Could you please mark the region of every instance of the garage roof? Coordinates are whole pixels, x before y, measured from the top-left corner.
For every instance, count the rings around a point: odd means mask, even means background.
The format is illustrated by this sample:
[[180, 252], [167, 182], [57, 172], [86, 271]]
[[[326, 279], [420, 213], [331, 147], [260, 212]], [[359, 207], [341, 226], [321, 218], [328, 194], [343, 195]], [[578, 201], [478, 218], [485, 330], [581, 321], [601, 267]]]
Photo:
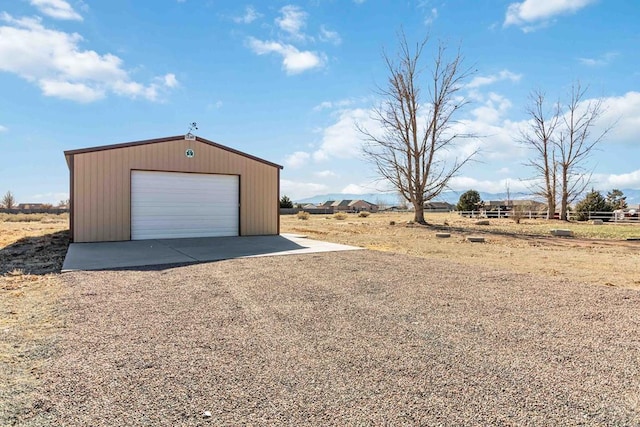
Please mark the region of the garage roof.
[[[154, 139], [136, 141], [116, 144], [99, 146], [72, 150], [68, 150], [64, 152], [69, 167], [70, 167], [69, 160], [73, 155], [78, 154], [123, 148], [135, 146], [167, 142], [177, 140], [182, 140], [186, 137], [183, 135], [174, 136]], [[271, 162], [231, 148], [195, 135], [195, 140], [204, 143], [248, 158], [283, 170], [283, 166]]]

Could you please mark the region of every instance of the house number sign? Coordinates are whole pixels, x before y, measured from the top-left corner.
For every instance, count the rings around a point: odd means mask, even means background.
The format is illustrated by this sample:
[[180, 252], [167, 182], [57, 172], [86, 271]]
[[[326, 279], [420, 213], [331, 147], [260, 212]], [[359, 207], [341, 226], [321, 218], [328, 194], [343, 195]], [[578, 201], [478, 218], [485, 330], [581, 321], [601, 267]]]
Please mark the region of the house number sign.
[[186, 157], [189, 158], [193, 158], [195, 154], [194, 150], [189, 148], [185, 152]]

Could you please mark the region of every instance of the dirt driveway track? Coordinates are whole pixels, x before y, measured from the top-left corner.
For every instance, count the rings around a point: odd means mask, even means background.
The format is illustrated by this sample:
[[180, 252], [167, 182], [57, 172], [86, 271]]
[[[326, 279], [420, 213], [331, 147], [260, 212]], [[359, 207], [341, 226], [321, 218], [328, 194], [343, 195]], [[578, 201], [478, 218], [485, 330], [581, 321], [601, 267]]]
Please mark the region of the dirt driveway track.
[[60, 346], [44, 378], [45, 387], [24, 425], [164, 426], [227, 425], [466, 425], [564, 425], [640, 425], [640, 295], [638, 291], [568, 283], [388, 253], [358, 251], [235, 260], [179, 267], [128, 271], [75, 272], [62, 275], [69, 287], [64, 302], [68, 326], [59, 340]]

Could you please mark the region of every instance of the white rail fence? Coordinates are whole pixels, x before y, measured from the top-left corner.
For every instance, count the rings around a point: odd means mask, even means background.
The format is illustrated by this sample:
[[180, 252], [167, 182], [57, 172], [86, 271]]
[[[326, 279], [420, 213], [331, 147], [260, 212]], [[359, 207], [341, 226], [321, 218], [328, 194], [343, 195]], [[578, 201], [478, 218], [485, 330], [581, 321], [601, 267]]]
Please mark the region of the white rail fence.
[[[543, 211], [534, 211], [530, 210], [520, 211], [506, 210], [496, 209], [498, 210], [456, 211], [459, 215], [472, 218], [515, 218], [517, 214], [521, 219], [550, 219], [549, 212]], [[634, 209], [629, 211], [599, 212], [588, 212], [584, 213], [587, 221], [600, 220], [604, 222], [621, 223], [633, 223], [640, 224], [640, 213]], [[579, 220], [583, 213], [579, 212], [568, 212], [569, 220]], [[555, 213], [555, 219], [558, 219], [558, 213]]]

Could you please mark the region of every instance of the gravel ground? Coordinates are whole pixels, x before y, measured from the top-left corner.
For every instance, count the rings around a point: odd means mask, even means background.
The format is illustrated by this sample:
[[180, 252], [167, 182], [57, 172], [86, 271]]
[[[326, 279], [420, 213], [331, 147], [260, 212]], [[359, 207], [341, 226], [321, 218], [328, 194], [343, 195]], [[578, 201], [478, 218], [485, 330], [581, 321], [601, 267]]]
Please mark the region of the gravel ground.
[[176, 426], [207, 425], [523, 425], [640, 425], [640, 295], [638, 291], [563, 282], [389, 253], [360, 251], [247, 259], [161, 269], [70, 273], [62, 276], [69, 288], [63, 301], [68, 321], [56, 355], [43, 377], [45, 383], [31, 412], [21, 421], [26, 425], [167, 425]]

